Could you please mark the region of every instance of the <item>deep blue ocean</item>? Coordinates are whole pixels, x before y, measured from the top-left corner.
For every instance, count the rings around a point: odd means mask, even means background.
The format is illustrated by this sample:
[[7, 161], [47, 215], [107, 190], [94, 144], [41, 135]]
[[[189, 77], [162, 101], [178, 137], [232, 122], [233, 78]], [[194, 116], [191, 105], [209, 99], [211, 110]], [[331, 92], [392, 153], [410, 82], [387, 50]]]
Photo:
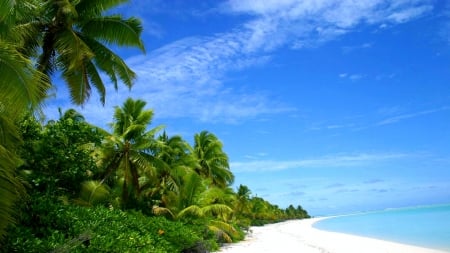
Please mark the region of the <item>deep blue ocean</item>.
[[334, 217], [317, 222], [313, 226], [318, 229], [330, 231], [346, 233], [396, 242], [436, 249], [444, 250], [450, 252], [450, 204], [440, 205], [409, 208], [393, 209]]

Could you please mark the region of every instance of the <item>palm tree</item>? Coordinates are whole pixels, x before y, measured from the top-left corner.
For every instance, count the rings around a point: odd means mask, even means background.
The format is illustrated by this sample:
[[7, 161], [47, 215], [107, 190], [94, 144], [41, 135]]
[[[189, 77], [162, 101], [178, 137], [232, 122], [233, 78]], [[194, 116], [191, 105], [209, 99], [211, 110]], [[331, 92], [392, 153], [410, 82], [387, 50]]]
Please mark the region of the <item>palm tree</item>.
[[159, 163], [155, 166], [156, 174], [154, 178], [148, 181], [149, 185], [153, 181], [153, 189], [151, 193], [153, 200], [161, 201], [160, 205], [165, 206], [170, 205], [168, 202], [171, 197], [168, 195], [179, 195], [181, 186], [183, 183], [183, 177], [188, 173], [192, 172], [194, 167], [195, 168], [199, 166], [197, 161], [192, 154], [192, 147], [180, 136], [169, 137], [165, 132], [157, 138], [157, 144], [154, 153]]
[[18, 117], [25, 110], [31, 107], [35, 107], [43, 96], [48, 85], [43, 77], [43, 75], [34, 69], [31, 61], [24, 56], [17, 48], [9, 35], [14, 27], [15, 13], [15, 1], [2, 1], [0, 4], [0, 38], [0, 99], [0, 240], [5, 234], [5, 230], [8, 225], [13, 222], [14, 203], [18, 195], [18, 190], [22, 187], [16, 177], [15, 170], [21, 161], [15, 152], [15, 150], [21, 142], [17, 127], [15, 124]]
[[106, 170], [105, 179], [115, 173], [122, 181], [122, 204], [124, 208], [128, 208], [132, 200], [139, 198], [141, 191], [140, 177], [147, 173], [151, 175], [155, 173], [154, 167], [161, 163], [153, 154], [152, 150], [156, 145], [154, 137], [157, 132], [161, 130], [161, 126], [146, 131], [147, 127], [151, 122], [153, 115], [153, 110], [144, 110], [146, 103], [141, 100], [135, 100], [128, 98], [124, 103], [122, 107], [115, 107], [114, 121], [112, 125], [114, 131], [111, 135], [106, 137], [106, 144], [104, 142], [101, 163]]
[[28, 15], [23, 15], [18, 21], [18, 29], [27, 30], [29, 35], [21, 38], [23, 49], [31, 57], [37, 56], [37, 69], [48, 76], [49, 81], [52, 74], [56, 71], [60, 71], [69, 88], [72, 101], [76, 104], [84, 104], [91, 94], [91, 86], [95, 87], [99, 94], [101, 102], [105, 103], [105, 86], [99, 72], [105, 73], [117, 89], [119, 79], [128, 87], [131, 87], [135, 74], [120, 57], [107, 47], [112, 45], [136, 47], [144, 51], [144, 46], [140, 37], [142, 30], [141, 22], [135, 18], [124, 19], [119, 15], [105, 15], [104, 13], [129, 0], [81, 0], [77, 1], [65, 0], [23, 0], [33, 7], [28, 10]]
[[200, 164], [200, 166], [197, 170], [198, 173], [203, 176], [210, 179], [213, 185], [221, 187], [225, 187], [231, 184], [234, 180], [234, 176], [229, 168], [228, 157], [222, 148], [222, 144], [218, 138], [213, 134], [206, 131], [202, 131], [202, 132], [194, 136], [194, 154], [198, 160]]
[[[50, 84], [50, 76], [55, 70], [60, 70], [69, 87], [73, 103], [82, 104], [88, 99], [91, 89], [91, 83], [98, 91], [103, 104], [105, 100], [105, 87], [98, 70], [107, 74], [116, 87], [119, 79], [130, 88], [135, 75], [122, 60], [105, 45], [133, 46], [144, 50], [140, 36], [142, 29], [139, 20], [132, 18], [125, 20], [117, 15], [102, 16], [104, 12], [127, 0], [81, 0], [77, 1], [61, 0], [23, 0], [21, 1], [0, 1], [0, 148], [0, 238], [5, 235], [5, 227], [12, 222], [13, 205], [21, 184], [16, 180], [15, 169], [20, 163], [20, 159], [14, 151], [21, 141], [15, 123], [16, 119], [24, 110], [35, 109], [45, 97]], [[37, 69], [33, 66], [33, 62], [37, 62]]]
[[236, 198], [235, 211], [237, 215], [243, 214], [245, 212], [249, 211], [250, 205], [250, 199], [251, 191], [247, 186], [240, 184], [242, 185], [239, 185], [236, 195]]

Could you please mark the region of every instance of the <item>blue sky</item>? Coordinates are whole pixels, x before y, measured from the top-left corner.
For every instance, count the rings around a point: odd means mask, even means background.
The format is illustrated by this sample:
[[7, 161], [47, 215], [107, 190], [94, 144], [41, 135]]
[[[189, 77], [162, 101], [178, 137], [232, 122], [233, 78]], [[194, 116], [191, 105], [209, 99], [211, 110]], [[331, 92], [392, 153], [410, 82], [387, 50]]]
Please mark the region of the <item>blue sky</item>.
[[[109, 84], [104, 108], [94, 94], [88, 104], [78, 110], [92, 123], [105, 127], [112, 121], [113, 106], [120, 105], [128, 97], [144, 99], [155, 112], [153, 126], [164, 124], [169, 135], [181, 134], [188, 142], [200, 131], [209, 130], [221, 139], [229, 156], [231, 168], [236, 177], [235, 185], [244, 184], [250, 187], [253, 193], [283, 207], [290, 204], [301, 205], [313, 215], [331, 214], [397, 207], [450, 202], [450, 4], [436, 0], [264, 0], [194, 1], [132, 0], [116, 10], [126, 16], [137, 16], [143, 20], [146, 55], [132, 49], [120, 49], [119, 53], [139, 77], [131, 91], [122, 86], [117, 93]], [[57, 117], [57, 107], [72, 108], [64, 86], [58, 86], [57, 96], [48, 101], [45, 111], [49, 118]]]

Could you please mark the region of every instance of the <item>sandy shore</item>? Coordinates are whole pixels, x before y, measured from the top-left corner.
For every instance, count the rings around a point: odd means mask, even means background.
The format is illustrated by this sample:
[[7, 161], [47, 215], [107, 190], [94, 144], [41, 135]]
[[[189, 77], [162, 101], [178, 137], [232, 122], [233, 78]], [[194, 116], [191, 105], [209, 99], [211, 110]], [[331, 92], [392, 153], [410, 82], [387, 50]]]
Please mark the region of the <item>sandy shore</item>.
[[286, 222], [251, 228], [252, 233], [247, 236], [246, 240], [238, 243], [224, 246], [219, 252], [226, 253], [257, 253], [268, 252], [279, 253], [340, 253], [443, 253], [441, 251], [413, 246], [369, 238], [339, 233], [323, 231], [313, 228], [311, 224], [323, 218], [316, 218], [312, 219], [288, 221]]

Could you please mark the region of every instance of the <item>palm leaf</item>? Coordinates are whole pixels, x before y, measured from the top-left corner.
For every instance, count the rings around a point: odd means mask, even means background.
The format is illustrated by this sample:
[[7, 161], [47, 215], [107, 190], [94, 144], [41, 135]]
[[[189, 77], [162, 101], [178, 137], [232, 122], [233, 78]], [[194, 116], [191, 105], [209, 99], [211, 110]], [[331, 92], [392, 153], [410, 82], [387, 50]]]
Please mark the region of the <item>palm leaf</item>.
[[89, 205], [93, 205], [97, 203], [100, 203], [104, 201], [109, 197], [110, 193], [109, 187], [99, 181], [93, 180], [89, 180], [91, 181], [86, 181], [82, 183], [80, 195], [80, 199], [82, 200]]
[[81, 29], [82, 33], [92, 38], [101, 40], [111, 45], [116, 44], [122, 46], [135, 46], [145, 52], [144, 45], [140, 37], [142, 30], [141, 22], [135, 18], [131, 18], [124, 20], [120, 15], [113, 15], [115, 16], [100, 17], [91, 19], [87, 22], [81, 25]]
[[76, 7], [79, 16], [83, 18], [96, 17], [100, 15], [105, 11], [117, 6], [123, 3], [129, 2], [129, 0], [80, 0]]
[[202, 217], [203, 215], [203, 213], [202, 208], [201, 208], [196, 205], [192, 205], [185, 208], [178, 213], [177, 218], [192, 217]]
[[11, 105], [8, 109], [21, 109], [30, 105], [37, 105], [45, 96], [46, 90], [48, 89], [49, 85], [48, 81], [43, 74], [36, 71], [32, 68], [30, 61], [21, 56], [21, 55], [13, 46], [6, 42], [0, 40], [0, 44], [2, 47], [0, 49], [0, 71], [1, 75], [0, 86], [1, 93], [0, 94], [0, 101], [4, 106]]
[[233, 211], [230, 207], [224, 204], [211, 204], [202, 208], [202, 211], [204, 215], [221, 216], [232, 213]]
[[91, 92], [91, 89], [89, 80], [84, 63], [83, 62], [83, 66], [79, 66], [81, 70], [75, 70], [65, 69], [63, 72], [63, 77], [68, 85], [72, 102], [79, 105], [84, 104], [90, 96]]
[[225, 231], [213, 225], [208, 225], [208, 229], [213, 232], [216, 236], [217, 238], [222, 239], [226, 242], [228, 243], [232, 243], [233, 240], [232, 239]]
[[95, 55], [94, 60], [96, 66], [108, 75], [108, 76], [113, 83], [116, 90], [118, 89], [118, 80], [120, 79], [127, 87], [131, 88], [136, 75], [126, 64], [120, 57], [98, 41], [83, 35], [78, 34], [89, 47]]
[[90, 80], [93, 85], [97, 90], [100, 96], [100, 100], [103, 105], [105, 104], [105, 99], [106, 91], [105, 86], [95, 66], [92, 62], [93, 61], [87, 61], [86, 64], [86, 70], [88, 74]]
[[10, 12], [11, 12], [16, 3], [16, 1], [12, 0], [4, 0], [0, 1], [0, 23], [4, 22], [10, 16]]
[[14, 222], [13, 214], [14, 212], [14, 205], [18, 196], [18, 193], [16, 189], [20, 187], [20, 185], [14, 174], [14, 170], [18, 165], [20, 161], [17, 156], [11, 152], [2, 145], [0, 145], [0, 240], [6, 233], [6, 227], [10, 224]]
[[152, 211], [153, 214], [158, 215], [164, 215], [169, 214], [171, 217], [172, 218], [176, 217], [175, 216], [169, 208], [166, 208], [157, 206], [153, 206]]

